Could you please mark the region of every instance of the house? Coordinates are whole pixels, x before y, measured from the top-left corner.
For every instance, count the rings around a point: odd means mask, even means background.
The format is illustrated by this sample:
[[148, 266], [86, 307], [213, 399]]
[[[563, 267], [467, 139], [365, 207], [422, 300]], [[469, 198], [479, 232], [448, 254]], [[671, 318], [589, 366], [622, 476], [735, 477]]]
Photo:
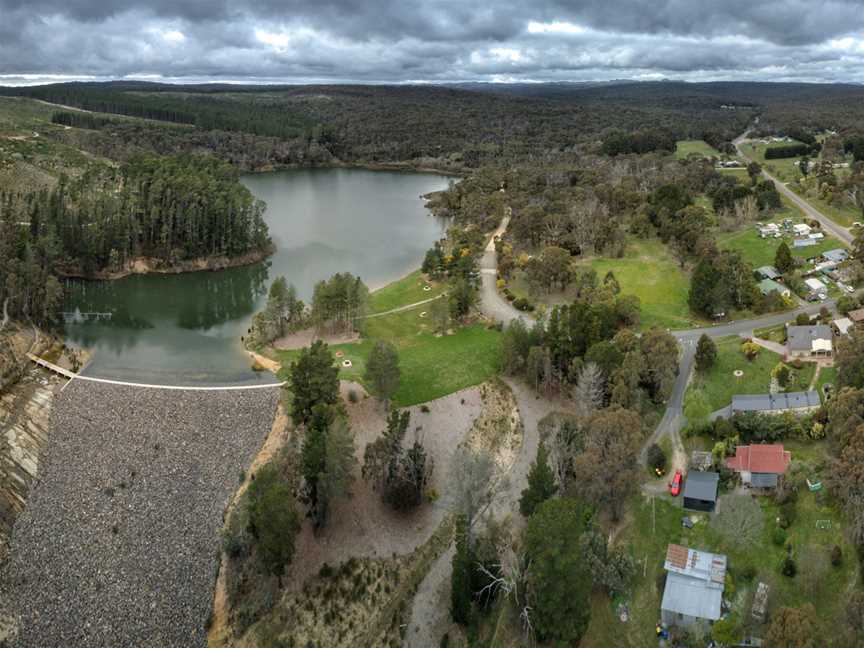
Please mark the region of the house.
[[767, 265], [769, 266], [763, 266], [755, 270], [756, 275], [761, 279], [776, 280], [781, 278], [781, 273], [773, 266]]
[[793, 232], [796, 236], [803, 237], [809, 236], [811, 232], [811, 227], [804, 223], [799, 223], [794, 225], [793, 226]]
[[837, 335], [848, 335], [855, 325], [852, 320], [847, 317], [842, 317], [832, 321], [832, 327]]
[[812, 277], [804, 280], [804, 282], [811, 294], [820, 295], [827, 294], [827, 286], [823, 282], [818, 279]]
[[776, 281], [769, 279], [764, 279], [758, 283], [759, 290], [763, 295], [767, 295], [772, 292], [776, 292], [783, 297], [791, 297], [791, 291], [786, 287]]
[[737, 446], [735, 455], [726, 460], [726, 466], [733, 471], [738, 472], [743, 484], [756, 488], [773, 488], [777, 486], [779, 476], [785, 473], [791, 461], [791, 453], [785, 450], [783, 444], [755, 444], [746, 446]]
[[832, 342], [833, 336], [831, 327], [827, 325], [807, 325], [805, 326], [787, 326], [787, 357], [795, 358], [830, 357], [834, 348]]
[[696, 510], [708, 512], [712, 512], [716, 505], [719, 477], [719, 473], [713, 472], [690, 472], [686, 479], [683, 495], [683, 505], [685, 509]]
[[822, 256], [826, 261], [831, 262], [837, 264], [841, 263], [849, 259], [849, 255], [847, 251], [841, 248], [833, 249], [824, 252]]
[[802, 414], [813, 410], [821, 406], [821, 400], [816, 390], [806, 392], [796, 392], [754, 395], [733, 395], [731, 409], [732, 415], [747, 412], [754, 412], [764, 414], [780, 414], [788, 412], [795, 414]]
[[800, 248], [813, 246], [817, 244], [817, 240], [806, 238], [808, 239], [797, 239], [793, 241], [793, 248]]
[[720, 619], [727, 566], [727, 556], [696, 550], [670, 543], [667, 548], [667, 552], [664, 567], [667, 573], [661, 607], [661, 618], [663, 623], [672, 626], [689, 626], [702, 622], [712, 622]]
[[808, 238], [816, 241], [820, 240], [824, 238], [824, 234], [820, 232], [816, 232], [808, 235]]
[[782, 236], [778, 225], [774, 223], [768, 223], [768, 224], [757, 228], [761, 238], [776, 238]]
[[864, 308], [853, 310], [848, 312], [847, 317], [858, 327], [864, 326]]

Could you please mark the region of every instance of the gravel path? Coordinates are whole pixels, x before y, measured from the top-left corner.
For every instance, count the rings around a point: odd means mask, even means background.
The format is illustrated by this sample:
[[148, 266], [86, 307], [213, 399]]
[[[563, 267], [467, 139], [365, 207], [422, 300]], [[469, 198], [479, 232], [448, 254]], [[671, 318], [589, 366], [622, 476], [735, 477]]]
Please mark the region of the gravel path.
[[0, 584], [2, 594], [12, 601], [21, 620], [21, 648], [56, 646], [206, 646], [205, 623], [211, 609], [223, 510], [238, 482], [238, 473], [250, 463], [271, 427], [278, 396], [276, 389], [215, 392], [151, 390], [75, 381], [53, 402], [51, 436], [28, 506], [14, 528], [11, 562]]

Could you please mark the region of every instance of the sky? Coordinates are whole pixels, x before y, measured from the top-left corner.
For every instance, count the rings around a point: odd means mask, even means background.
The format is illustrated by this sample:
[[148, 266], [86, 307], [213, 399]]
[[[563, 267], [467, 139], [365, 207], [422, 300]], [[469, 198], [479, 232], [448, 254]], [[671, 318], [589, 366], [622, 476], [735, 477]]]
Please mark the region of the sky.
[[174, 82], [324, 83], [329, 82], [395, 83], [587, 81], [619, 79], [748, 80], [864, 83], [864, 0], [485, 0], [303, 0], [0, 0], [0, 85], [16, 85], [67, 80], [135, 79]]

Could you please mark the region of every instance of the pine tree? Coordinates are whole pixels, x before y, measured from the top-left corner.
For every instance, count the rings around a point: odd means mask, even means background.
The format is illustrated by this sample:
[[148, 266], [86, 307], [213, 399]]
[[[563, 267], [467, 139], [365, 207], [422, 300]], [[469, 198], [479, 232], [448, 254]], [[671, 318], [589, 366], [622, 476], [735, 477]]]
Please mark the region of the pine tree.
[[794, 259], [788, 246], [785, 242], [781, 242], [777, 248], [775, 255], [775, 266], [783, 274], [787, 273], [794, 269], [795, 265]]
[[394, 346], [388, 342], [380, 340], [375, 343], [367, 361], [364, 378], [373, 394], [386, 405], [398, 389], [400, 380], [400, 373], [398, 355]]
[[334, 364], [332, 353], [326, 343], [318, 340], [308, 347], [301, 350], [299, 358], [291, 366], [289, 381], [292, 397], [291, 417], [295, 425], [306, 424], [311, 419], [313, 407], [318, 404], [330, 405], [337, 401], [339, 387], [338, 368]]
[[702, 334], [699, 339], [697, 344], [695, 356], [695, 362], [697, 370], [701, 372], [709, 370], [715, 363], [717, 355], [717, 347], [713, 340], [706, 334]]
[[548, 462], [548, 453], [542, 441], [538, 447], [536, 459], [532, 462], [528, 476], [528, 487], [522, 491], [519, 505], [521, 514], [526, 518], [532, 515], [537, 506], [553, 496], [557, 490], [554, 474]]

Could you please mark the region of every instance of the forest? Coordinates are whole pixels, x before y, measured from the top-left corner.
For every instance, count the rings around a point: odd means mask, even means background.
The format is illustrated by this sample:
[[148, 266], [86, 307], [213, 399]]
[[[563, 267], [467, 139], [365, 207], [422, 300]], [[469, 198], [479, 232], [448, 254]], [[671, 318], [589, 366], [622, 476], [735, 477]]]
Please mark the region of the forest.
[[182, 155], [157, 158], [141, 156], [109, 173], [91, 173], [71, 181], [63, 177], [53, 189], [27, 193], [3, 191], [0, 196], [0, 302], [8, 299], [9, 315], [34, 318], [39, 323], [51, 323], [62, 292], [55, 276], [95, 276], [100, 273], [121, 273], [135, 260], [143, 257], [168, 266], [192, 259], [232, 258], [251, 253], [265, 253], [270, 247], [269, 233], [262, 217], [264, 206], [240, 183], [237, 169], [211, 156]]

